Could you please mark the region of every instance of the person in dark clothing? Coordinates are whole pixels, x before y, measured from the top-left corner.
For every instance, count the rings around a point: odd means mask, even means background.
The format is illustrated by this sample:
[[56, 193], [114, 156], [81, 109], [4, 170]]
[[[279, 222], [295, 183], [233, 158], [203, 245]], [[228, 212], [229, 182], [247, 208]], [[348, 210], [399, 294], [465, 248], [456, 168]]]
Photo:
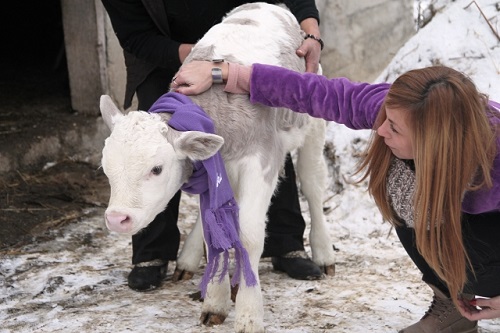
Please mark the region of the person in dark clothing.
[[[223, 0], [184, 0], [180, 1], [154, 0], [102, 0], [120, 44], [123, 49], [127, 71], [127, 83], [124, 104], [125, 110], [131, 106], [134, 94], [137, 94], [138, 110], [148, 110], [155, 101], [169, 89], [170, 82], [195, 43], [214, 25], [220, 22], [227, 12], [238, 6], [253, 1]], [[289, 154], [285, 164], [285, 175], [280, 180], [278, 191], [272, 199], [268, 212], [267, 237], [262, 257], [271, 257], [274, 269], [286, 272], [293, 279], [320, 279], [324, 273], [306, 254], [303, 243], [303, 234], [305, 230], [305, 222], [301, 214], [294, 168]], [[156, 216], [146, 229], [132, 237], [133, 254], [132, 259], [133, 268], [128, 277], [128, 284], [131, 289], [143, 291], [158, 287], [166, 274], [168, 261], [176, 260], [180, 241], [180, 234], [177, 226], [178, 212], [181, 195], [180, 190], [171, 200], [164, 211]], [[320, 53], [324, 43], [320, 40], [319, 15], [314, 0], [287, 0], [282, 1], [291, 11], [307, 35], [296, 54], [306, 60], [306, 71], [317, 72], [319, 65]], [[279, 1], [266, 1], [277, 5]]]

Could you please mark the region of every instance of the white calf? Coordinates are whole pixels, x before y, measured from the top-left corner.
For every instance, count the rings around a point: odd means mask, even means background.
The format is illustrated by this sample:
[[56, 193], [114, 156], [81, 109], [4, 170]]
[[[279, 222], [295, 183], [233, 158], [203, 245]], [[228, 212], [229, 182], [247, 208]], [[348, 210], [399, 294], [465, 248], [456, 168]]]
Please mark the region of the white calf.
[[[190, 177], [193, 171], [193, 162], [209, 158], [219, 151], [224, 160], [228, 176], [240, 208], [240, 239], [248, 253], [252, 269], [257, 276], [257, 284], [249, 287], [242, 275], [235, 303], [235, 331], [240, 332], [264, 332], [263, 304], [258, 277], [258, 264], [264, 246], [266, 213], [287, 153], [298, 148], [298, 177], [301, 182], [301, 188], [308, 201], [311, 214], [311, 226], [310, 241], [313, 260], [329, 274], [333, 274], [334, 254], [323, 217], [322, 204], [326, 181], [326, 169], [323, 157], [323, 148], [325, 136], [325, 122], [284, 109], [274, 109], [250, 103], [247, 95], [225, 94], [222, 85], [214, 85], [210, 90], [198, 96], [192, 96], [192, 100], [204, 109], [214, 122], [217, 135], [198, 132], [179, 132], [167, 125], [170, 114], [158, 114], [136, 111], [123, 115], [107, 96], [101, 98], [101, 113], [112, 132], [103, 149], [102, 165], [111, 185], [110, 202], [105, 214], [107, 226], [112, 230], [132, 235], [145, 227], [164, 209], [171, 198]], [[215, 26], [197, 43], [186, 61], [223, 58], [230, 62], [248, 65], [257, 62], [277, 65], [300, 71], [305, 69], [304, 61], [295, 55], [295, 51], [300, 45], [304, 36], [294, 17], [285, 8], [261, 3], [242, 5], [230, 12], [221, 23]], [[217, 278], [209, 283], [202, 310], [202, 322], [207, 325], [219, 324], [226, 318], [230, 309], [230, 294], [229, 279], [227, 275], [220, 284]], [[202, 228], [198, 225], [186, 242], [177, 262], [178, 269], [193, 272], [198, 266], [203, 250], [198, 241]]]

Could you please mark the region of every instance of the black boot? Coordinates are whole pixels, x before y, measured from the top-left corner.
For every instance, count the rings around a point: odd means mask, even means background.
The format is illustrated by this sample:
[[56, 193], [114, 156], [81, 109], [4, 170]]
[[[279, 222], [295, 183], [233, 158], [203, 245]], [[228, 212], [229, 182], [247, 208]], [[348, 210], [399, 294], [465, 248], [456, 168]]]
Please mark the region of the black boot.
[[129, 274], [128, 279], [128, 286], [132, 289], [138, 291], [146, 291], [154, 289], [160, 286], [161, 282], [166, 276], [167, 269], [168, 265], [168, 261], [166, 262], [162, 260], [155, 260], [136, 264]]
[[303, 280], [314, 280], [321, 279], [323, 275], [322, 271], [319, 266], [312, 261], [307, 255], [304, 251], [294, 251], [278, 257], [272, 257], [272, 264], [274, 269], [276, 270], [285, 272], [289, 276], [294, 279]]

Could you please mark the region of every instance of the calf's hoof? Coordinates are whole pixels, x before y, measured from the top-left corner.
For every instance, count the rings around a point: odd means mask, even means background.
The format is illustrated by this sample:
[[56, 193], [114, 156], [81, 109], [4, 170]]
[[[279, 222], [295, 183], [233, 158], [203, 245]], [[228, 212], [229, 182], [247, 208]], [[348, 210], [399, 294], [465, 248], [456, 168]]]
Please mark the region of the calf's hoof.
[[325, 275], [332, 276], [336, 275], [335, 274], [335, 264], [331, 264], [333, 265], [329, 265], [323, 266], [323, 268]]
[[201, 291], [199, 291], [192, 293], [188, 294], [189, 298], [194, 301], [198, 301], [203, 302], [204, 300], [201, 294]]
[[226, 315], [213, 313], [207, 312], [202, 312], [200, 319], [201, 323], [206, 326], [211, 327], [215, 325], [219, 325], [223, 323], [225, 320], [227, 316]]
[[172, 277], [172, 281], [176, 282], [181, 280], [186, 281], [184, 280], [189, 280], [195, 275], [193, 274], [195, 273], [184, 270], [183, 270], [176, 268], [174, 272]]
[[248, 318], [248, 316], [244, 316], [247, 318], [236, 318], [235, 328], [235, 332], [240, 333], [263, 333], [266, 331], [264, 326], [262, 320], [254, 320], [257, 318]]
[[234, 286], [231, 286], [231, 295], [230, 297], [232, 302], [236, 302], [236, 299], [239, 288], [239, 284], [235, 284]]

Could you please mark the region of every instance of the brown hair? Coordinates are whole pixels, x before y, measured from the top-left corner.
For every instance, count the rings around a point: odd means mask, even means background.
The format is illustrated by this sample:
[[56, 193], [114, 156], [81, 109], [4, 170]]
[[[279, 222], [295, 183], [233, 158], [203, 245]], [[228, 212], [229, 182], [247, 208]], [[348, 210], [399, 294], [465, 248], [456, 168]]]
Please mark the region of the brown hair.
[[[412, 141], [416, 179], [416, 187], [414, 197], [414, 221], [417, 249], [441, 279], [446, 282], [452, 299], [455, 303], [467, 280], [466, 269], [467, 265], [472, 269], [462, 239], [461, 216], [462, 199], [466, 191], [475, 190], [483, 186], [493, 186], [490, 173], [496, 152], [496, 132], [489, 122], [486, 110], [488, 109], [486, 96], [479, 93], [471, 80], [459, 72], [445, 66], [436, 66], [410, 71], [400, 76], [391, 86], [376, 120], [375, 129], [379, 127], [386, 119], [385, 107], [403, 110], [408, 113], [408, 121], [413, 131]], [[359, 165], [358, 172], [364, 171], [361, 181], [369, 177], [368, 189], [385, 219], [396, 225], [398, 221], [389, 201], [386, 185], [389, 167], [394, 157], [382, 138], [374, 132], [364, 158]]]

